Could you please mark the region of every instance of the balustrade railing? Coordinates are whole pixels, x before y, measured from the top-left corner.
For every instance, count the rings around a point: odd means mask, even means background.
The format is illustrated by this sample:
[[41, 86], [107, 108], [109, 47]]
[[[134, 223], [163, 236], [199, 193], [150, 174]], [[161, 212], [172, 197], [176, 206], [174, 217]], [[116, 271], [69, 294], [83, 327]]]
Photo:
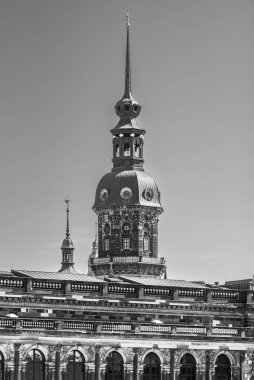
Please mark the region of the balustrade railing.
[[242, 328], [224, 327], [188, 326], [188, 325], [165, 324], [161, 321], [159, 325], [152, 322], [148, 323], [132, 322], [128, 323], [120, 322], [100, 322], [56, 319], [28, 318], [0, 317], [0, 332], [6, 329], [16, 330], [14, 329], [31, 330], [56, 330], [56, 335], [58, 330], [65, 331], [72, 330], [81, 332], [92, 331], [99, 333], [101, 332], [106, 333], [108, 332], [134, 334], [163, 334], [182, 335], [186, 336], [190, 335], [207, 336], [225, 336], [235, 338], [237, 337], [241, 339], [254, 337], [254, 329], [246, 327]]

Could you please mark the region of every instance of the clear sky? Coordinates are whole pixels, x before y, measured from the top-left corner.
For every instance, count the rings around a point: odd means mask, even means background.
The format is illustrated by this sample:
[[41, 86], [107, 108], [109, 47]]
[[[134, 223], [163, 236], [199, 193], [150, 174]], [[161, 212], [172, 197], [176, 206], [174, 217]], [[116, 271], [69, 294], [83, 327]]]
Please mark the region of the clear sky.
[[76, 269], [81, 272], [87, 272], [87, 261], [94, 237], [95, 214], [91, 209], [97, 184], [101, 176], [111, 169], [112, 147], [110, 129], [118, 123], [113, 104], [123, 96], [125, 40], [125, 12], [129, 10], [131, 18], [131, 56], [133, 93], [142, 106], [139, 120], [147, 131], [145, 138], [145, 169], [154, 176], [161, 191], [164, 210], [159, 227], [159, 254], [167, 259], [168, 277], [212, 282], [251, 277], [254, 269], [254, 77], [254, 0], [15, 0], [0, 0], [0, 135], [1, 217], [0, 228], [1, 250], [1, 270], [24, 269], [54, 271], [60, 269], [62, 241], [65, 235], [65, 196], [71, 197], [71, 235], [74, 240]]

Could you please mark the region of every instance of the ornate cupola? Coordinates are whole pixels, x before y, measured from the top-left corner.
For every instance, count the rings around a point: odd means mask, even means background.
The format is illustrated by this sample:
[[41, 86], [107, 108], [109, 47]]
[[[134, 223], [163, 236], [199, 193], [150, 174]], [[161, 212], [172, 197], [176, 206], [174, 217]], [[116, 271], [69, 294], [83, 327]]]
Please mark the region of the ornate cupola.
[[164, 277], [166, 272], [165, 260], [158, 257], [158, 217], [163, 211], [160, 201], [160, 193], [153, 177], [143, 170], [143, 151], [145, 130], [141, 127], [136, 119], [140, 112], [141, 107], [132, 95], [131, 88], [130, 45], [130, 28], [129, 17], [127, 13], [127, 34], [125, 80], [124, 95], [115, 105], [116, 114], [119, 118], [119, 123], [110, 131], [113, 135], [113, 167], [111, 171], [102, 177], [97, 187], [93, 209], [98, 217], [98, 256], [89, 258], [89, 270], [97, 276], [116, 276], [125, 274], [132, 275], [146, 275], [160, 277]]
[[74, 267], [73, 257], [74, 247], [72, 239], [70, 238], [69, 219], [69, 205], [70, 201], [68, 198], [64, 201], [67, 205], [66, 212], [67, 219], [66, 224], [66, 236], [64, 240], [63, 241], [61, 249], [62, 251], [62, 266], [60, 270], [57, 272], [72, 273], [78, 273]]

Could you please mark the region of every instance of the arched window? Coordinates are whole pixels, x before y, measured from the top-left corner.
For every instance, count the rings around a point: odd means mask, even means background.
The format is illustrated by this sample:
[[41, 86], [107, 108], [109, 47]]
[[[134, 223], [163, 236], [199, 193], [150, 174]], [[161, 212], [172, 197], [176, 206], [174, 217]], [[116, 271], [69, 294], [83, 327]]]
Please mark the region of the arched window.
[[67, 379], [70, 380], [84, 380], [85, 378], [85, 360], [82, 354], [77, 350], [72, 350], [68, 356], [67, 361]]
[[0, 351], [0, 380], [3, 380], [4, 378], [4, 357], [2, 353]]
[[147, 236], [145, 236], [144, 239], [144, 251], [150, 251], [150, 238]]
[[103, 231], [105, 235], [109, 235], [110, 233], [110, 224], [108, 223], [107, 222], [104, 226]]
[[124, 145], [124, 149], [123, 154], [125, 156], [130, 156], [130, 144], [129, 143], [125, 143]]
[[148, 224], [145, 224], [143, 228], [143, 248], [145, 253], [149, 252], [151, 247], [150, 246], [150, 240], [151, 242], [150, 237], [151, 233], [150, 232], [150, 228]]
[[109, 238], [105, 238], [103, 242], [104, 246], [104, 251], [110, 251], [110, 239]]
[[115, 351], [113, 351], [108, 355], [107, 360], [107, 362], [105, 376], [105, 380], [123, 380], [124, 378], [124, 372], [123, 359], [121, 355]]
[[154, 353], [148, 353], [150, 354], [146, 355], [144, 362], [145, 363], [143, 376], [143, 380], [160, 380], [161, 376], [160, 364], [160, 360], [158, 356]]
[[215, 380], [231, 380], [231, 364], [229, 359], [226, 355], [222, 354], [218, 356], [215, 365]]
[[114, 146], [114, 149], [115, 157], [119, 157], [119, 145], [117, 142]]
[[26, 371], [26, 380], [32, 380], [36, 379], [37, 380], [44, 380], [45, 378], [45, 359], [43, 354], [39, 350], [35, 349], [34, 349], [30, 351], [29, 351], [26, 360], [27, 358]]
[[135, 141], [134, 144], [134, 154], [136, 157], [140, 157], [141, 148], [140, 147], [140, 143], [139, 141]]
[[193, 356], [189, 354], [185, 354], [182, 358], [180, 362], [181, 366], [180, 368], [180, 372], [179, 379], [182, 380], [195, 380], [196, 378], [196, 362]]
[[130, 224], [126, 222], [126, 224], [125, 222], [122, 226], [123, 233], [128, 235], [129, 233], [130, 235], [131, 230], [131, 226]]

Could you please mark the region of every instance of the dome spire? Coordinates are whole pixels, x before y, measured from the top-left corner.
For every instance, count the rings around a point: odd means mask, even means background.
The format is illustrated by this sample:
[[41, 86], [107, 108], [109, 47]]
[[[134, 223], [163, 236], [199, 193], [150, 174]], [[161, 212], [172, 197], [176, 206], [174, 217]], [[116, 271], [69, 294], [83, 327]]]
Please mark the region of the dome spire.
[[126, 16], [126, 22], [127, 34], [126, 53], [126, 60], [125, 79], [125, 94], [123, 94], [127, 97], [129, 97], [131, 92], [131, 76], [130, 57], [130, 51], [129, 32], [130, 24], [129, 11], [127, 11]]

